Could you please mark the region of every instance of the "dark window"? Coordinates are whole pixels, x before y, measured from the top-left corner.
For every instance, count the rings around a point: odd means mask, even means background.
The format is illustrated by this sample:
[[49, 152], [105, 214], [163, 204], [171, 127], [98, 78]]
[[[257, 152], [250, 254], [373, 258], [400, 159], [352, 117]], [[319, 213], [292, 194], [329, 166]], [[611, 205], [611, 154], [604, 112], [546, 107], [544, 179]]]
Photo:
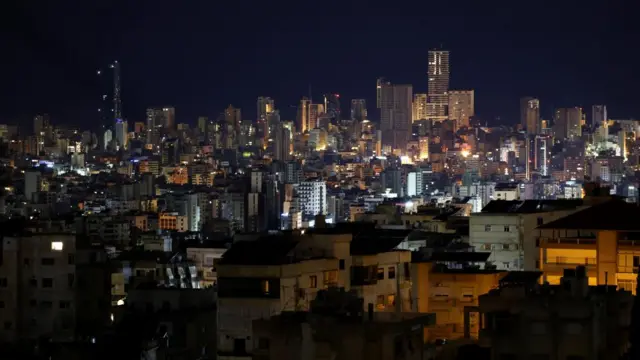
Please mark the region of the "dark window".
[[388, 268], [388, 279], [395, 279], [396, 273], [395, 275], [396, 270], [394, 266], [392, 266]]
[[540, 239], [536, 239], [535, 243], [536, 247], [540, 247]]
[[639, 267], [640, 265], [640, 256], [633, 256], [633, 267]]
[[504, 232], [509, 232], [510, 231], [510, 227], [508, 226], [504, 226]]
[[0, 287], [5, 288], [8, 286], [8, 282], [7, 278], [0, 278]]
[[75, 275], [73, 274], [68, 274], [68, 287], [73, 289], [75, 280]]
[[36, 307], [37, 305], [37, 301], [35, 299], [31, 299], [29, 302], [30, 306], [32, 307]]
[[171, 303], [168, 301], [163, 301], [162, 306], [162, 310], [166, 311], [170, 311], [171, 309]]
[[71, 265], [75, 264], [75, 254], [68, 254], [68, 264]]
[[542, 217], [538, 217], [537, 220], [537, 226], [539, 226], [543, 225], [544, 222], [543, 221]]
[[5, 304], [4, 301], [0, 301], [0, 308], [5, 308]]
[[42, 287], [45, 288], [52, 288], [53, 286], [53, 279], [51, 278], [43, 278], [42, 281]]
[[34, 277], [32, 277], [29, 281], [30, 286], [33, 287], [37, 287], [37, 279]]
[[340, 270], [344, 270], [345, 268], [345, 261], [344, 259], [340, 259], [339, 262], [339, 268]]
[[400, 337], [399, 337], [395, 339], [394, 344], [394, 354], [396, 358], [400, 358], [405, 356], [404, 352], [403, 339]]
[[53, 307], [53, 305], [52, 301], [42, 301], [40, 304], [41, 307], [44, 308], [49, 309]]
[[378, 268], [377, 271], [377, 279], [379, 280], [383, 280], [384, 278], [384, 268]]
[[4, 322], [4, 329], [6, 330], [10, 330], [12, 326], [12, 323], [10, 322]]
[[411, 279], [410, 272], [410, 263], [404, 263], [404, 276], [406, 280], [410, 280]]
[[244, 339], [236, 339], [238, 338], [234, 339], [234, 353], [237, 354], [245, 354], [246, 352], [246, 340]]
[[29, 266], [30, 264], [30, 260], [29, 258], [25, 258], [23, 259], [23, 263], [25, 266]]
[[71, 306], [71, 302], [69, 301], [60, 301], [59, 305], [60, 309], [69, 309]]
[[268, 350], [270, 346], [270, 342], [268, 338], [260, 338], [258, 341], [258, 348], [264, 350]]
[[41, 264], [49, 266], [54, 265], [55, 262], [53, 258], [42, 258], [41, 260]]

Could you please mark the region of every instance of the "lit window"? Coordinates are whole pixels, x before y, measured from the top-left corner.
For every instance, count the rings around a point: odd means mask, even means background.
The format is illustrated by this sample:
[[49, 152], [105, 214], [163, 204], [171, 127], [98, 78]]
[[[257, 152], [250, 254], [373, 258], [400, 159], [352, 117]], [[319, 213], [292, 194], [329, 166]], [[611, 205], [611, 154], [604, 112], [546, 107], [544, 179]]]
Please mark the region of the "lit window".
[[317, 288], [317, 276], [314, 275], [309, 277], [310, 281], [310, 288]]
[[269, 294], [269, 285], [270, 285], [268, 280], [263, 280], [261, 286], [262, 284], [262, 290], [264, 294]]
[[63, 242], [62, 242], [55, 241], [51, 243], [51, 249], [55, 251], [62, 251], [63, 249]]

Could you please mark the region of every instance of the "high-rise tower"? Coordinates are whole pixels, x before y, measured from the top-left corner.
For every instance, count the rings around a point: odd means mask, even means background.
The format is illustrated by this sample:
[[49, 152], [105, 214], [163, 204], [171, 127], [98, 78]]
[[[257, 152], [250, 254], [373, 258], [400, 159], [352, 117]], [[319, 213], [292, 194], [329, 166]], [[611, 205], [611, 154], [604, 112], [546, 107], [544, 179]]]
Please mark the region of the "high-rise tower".
[[381, 113], [380, 130], [382, 130], [382, 146], [389, 146], [393, 149], [398, 149], [404, 153], [411, 136], [412, 112], [412, 99], [413, 97], [411, 85], [397, 85], [383, 85], [381, 89]]
[[118, 61], [115, 61], [109, 65], [107, 70], [98, 69], [97, 72], [101, 92], [100, 97], [100, 105], [98, 109], [100, 126], [104, 129], [107, 128], [112, 128], [117, 120], [122, 118], [121, 86], [120, 81], [120, 65]]
[[302, 134], [310, 130], [309, 125], [310, 109], [310, 105], [311, 101], [307, 97], [303, 97], [300, 102], [298, 109], [298, 126]]
[[115, 62], [109, 66], [113, 69], [113, 78], [114, 82], [113, 89], [113, 98], [114, 120], [116, 121], [122, 119], [122, 110], [121, 95], [120, 72], [120, 65], [118, 61], [113, 61]]
[[528, 134], [537, 134], [541, 133], [540, 114], [540, 103], [538, 99], [531, 97], [523, 97], [520, 102], [521, 124]]
[[607, 111], [606, 105], [593, 105], [592, 107], [591, 122], [591, 127], [594, 128], [597, 126], [605, 126], [602, 124], [608, 120]]
[[441, 121], [448, 119], [448, 94], [450, 77], [449, 56], [449, 51], [434, 50], [428, 52], [428, 115], [429, 119]]
[[385, 78], [381, 77], [377, 79], [376, 92], [376, 105], [377, 109], [381, 109], [381, 101], [382, 87], [385, 85], [389, 85], [390, 83]]
[[366, 100], [364, 99], [352, 99], [351, 102], [351, 106], [350, 111], [352, 120], [362, 121], [366, 119], [367, 119], [367, 113]]

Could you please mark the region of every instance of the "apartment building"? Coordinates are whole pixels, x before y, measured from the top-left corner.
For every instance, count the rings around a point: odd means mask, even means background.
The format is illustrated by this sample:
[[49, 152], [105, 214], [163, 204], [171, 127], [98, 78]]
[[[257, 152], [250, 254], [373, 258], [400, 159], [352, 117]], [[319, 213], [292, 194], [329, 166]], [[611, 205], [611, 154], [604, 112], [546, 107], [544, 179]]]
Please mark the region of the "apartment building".
[[49, 338], [53, 341], [69, 341], [75, 337], [76, 311], [75, 291], [76, 287], [75, 242], [75, 235], [56, 233], [26, 233], [19, 236], [5, 237], [2, 241], [2, 261], [0, 267], [0, 342], [14, 342], [20, 340], [35, 340], [41, 337]]
[[554, 284], [558, 284], [564, 271], [579, 265], [585, 266], [589, 285], [616, 285], [635, 294], [637, 273], [640, 265], [640, 209], [637, 205], [628, 203], [622, 200], [613, 199], [537, 227], [535, 245], [539, 255], [538, 269], [543, 272], [542, 280]]
[[490, 348], [492, 359], [619, 359], [628, 347], [628, 331], [630, 325], [633, 296], [628, 291], [616, 291], [615, 286], [588, 286], [586, 269], [582, 266], [565, 271], [559, 285], [539, 285], [540, 272], [511, 272], [501, 280], [499, 288], [479, 297], [479, 307], [468, 307], [468, 313], [476, 312], [481, 324], [479, 343], [482, 347]]
[[268, 359], [293, 360], [350, 359], [355, 360], [374, 359], [401, 359], [412, 360], [425, 359], [425, 344], [422, 338], [423, 329], [434, 324], [434, 315], [404, 312], [381, 313], [373, 311], [373, 305], [363, 312], [363, 299], [359, 299], [351, 293], [337, 291], [322, 291], [317, 299], [313, 301], [311, 312], [284, 312], [267, 319], [254, 320], [253, 325], [254, 359], [264, 360]]
[[193, 243], [187, 245], [186, 252], [188, 259], [194, 262], [197, 271], [201, 280], [201, 287], [209, 287], [217, 284], [217, 272], [216, 267], [217, 263], [228, 249], [226, 244], [217, 244], [211, 245], [203, 243]]
[[[456, 340], [465, 337], [465, 308], [471, 306], [477, 306], [479, 297], [498, 287], [499, 281], [508, 272], [481, 268], [487, 260], [491, 253], [449, 251], [451, 252], [438, 252], [428, 255], [418, 252], [414, 253], [411, 268], [412, 282], [413, 310], [422, 313], [435, 313], [436, 323], [432, 326], [425, 330], [424, 338], [426, 342], [434, 342], [438, 340]], [[471, 337], [477, 340], [479, 331], [479, 319], [473, 313], [468, 331]]]
[[409, 251], [396, 251], [395, 247], [403, 240], [396, 238], [382, 238], [375, 236], [375, 228], [369, 227], [358, 230], [338, 227], [329, 229], [320, 228], [303, 235], [290, 234], [267, 237], [251, 241], [238, 241], [225, 253], [217, 266], [219, 295], [218, 310], [218, 359], [249, 359], [254, 346], [250, 340], [253, 320], [270, 317], [285, 311], [308, 311], [311, 300], [315, 298], [319, 290], [335, 287], [354, 291], [356, 295], [379, 311], [392, 312], [410, 308], [410, 287], [407, 275], [411, 256]]
[[494, 200], [484, 207], [480, 213], [472, 213], [469, 222], [469, 242], [479, 252], [491, 252], [489, 259], [499, 270], [535, 270], [539, 253], [535, 247], [536, 227], [549, 222], [563, 217], [581, 209], [585, 206], [583, 200]]

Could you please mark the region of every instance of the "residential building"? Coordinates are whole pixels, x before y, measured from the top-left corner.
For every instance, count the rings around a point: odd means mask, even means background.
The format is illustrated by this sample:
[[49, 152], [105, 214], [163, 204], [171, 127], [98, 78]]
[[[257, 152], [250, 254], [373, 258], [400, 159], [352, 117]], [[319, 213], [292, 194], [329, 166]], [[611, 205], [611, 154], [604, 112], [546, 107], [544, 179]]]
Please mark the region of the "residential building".
[[478, 251], [490, 251], [491, 255], [488, 260], [494, 264], [499, 270], [536, 270], [539, 253], [535, 245], [537, 233], [535, 229], [539, 226], [563, 217], [581, 209], [584, 203], [580, 198], [576, 200], [493, 200], [478, 213], [472, 213], [469, 220], [469, 243]]
[[271, 318], [254, 320], [253, 327], [254, 359], [309, 360], [334, 359], [351, 359], [356, 360], [375, 359], [379, 360], [397, 358], [412, 360], [425, 359], [425, 344], [422, 338], [423, 329], [432, 325], [435, 320], [433, 314], [404, 313], [375, 313], [372, 306], [367, 313], [362, 310], [362, 300], [349, 293], [329, 290], [320, 292], [309, 312], [284, 312]]
[[76, 296], [76, 269], [75, 258], [76, 252], [75, 235], [44, 233], [25, 233], [19, 236], [7, 236], [2, 239], [2, 265], [0, 271], [0, 342], [35, 341], [42, 337], [50, 339], [54, 342], [73, 340], [76, 334], [77, 309]]
[[300, 200], [300, 210], [304, 215], [313, 216], [320, 214], [326, 215], [328, 210], [327, 203], [327, 196], [326, 183], [321, 180], [318, 179], [314, 180], [301, 181], [298, 186], [297, 193]]
[[[268, 318], [284, 311], [306, 311], [319, 290], [335, 287], [351, 290], [377, 311], [396, 312], [408, 311], [410, 307], [408, 270], [411, 256], [409, 251], [399, 251], [394, 249], [402, 240], [378, 237], [374, 227], [360, 227], [349, 228], [317, 228], [301, 237], [288, 232], [283, 235], [235, 242], [218, 263], [218, 359], [249, 359], [253, 354], [252, 320]], [[321, 222], [316, 221], [318, 227]]]
[[[542, 280], [553, 285], [558, 284], [564, 271], [580, 265], [586, 268], [589, 285], [616, 285], [620, 288], [635, 293], [637, 272], [640, 267], [640, 225], [637, 220], [640, 215], [640, 207], [617, 199], [610, 199], [582, 210], [540, 225], [537, 229], [535, 243], [540, 259], [537, 268], [543, 272]], [[609, 188], [600, 188], [606, 193]], [[585, 189], [587, 196], [591, 190]]]
[[[483, 268], [490, 254], [485, 252], [448, 251], [446, 252], [435, 252], [429, 255], [421, 252], [414, 252], [411, 267], [413, 305], [413, 310], [422, 313], [433, 313], [436, 317], [436, 325], [425, 329], [424, 339], [428, 342], [434, 342], [438, 340], [455, 340], [463, 338], [465, 334], [464, 330], [465, 308], [469, 306], [477, 306], [479, 297], [498, 287], [499, 281], [507, 272]], [[475, 316], [471, 319], [469, 332], [472, 338], [478, 338], [480, 320]]]
[[480, 322], [480, 345], [491, 350], [491, 359], [527, 359], [531, 358], [558, 359], [619, 359], [628, 347], [628, 330], [630, 325], [633, 297], [628, 291], [616, 291], [614, 286], [589, 286], [585, 267], [580, 267], [565, 270], [559, 285], [539, 284], [540, 272], [513, 272], [501, 279], [499, 288], [480, 296], [478, 307], [468, 307], [466, 322], [471, 323], [471, 314], [475, 312]]

